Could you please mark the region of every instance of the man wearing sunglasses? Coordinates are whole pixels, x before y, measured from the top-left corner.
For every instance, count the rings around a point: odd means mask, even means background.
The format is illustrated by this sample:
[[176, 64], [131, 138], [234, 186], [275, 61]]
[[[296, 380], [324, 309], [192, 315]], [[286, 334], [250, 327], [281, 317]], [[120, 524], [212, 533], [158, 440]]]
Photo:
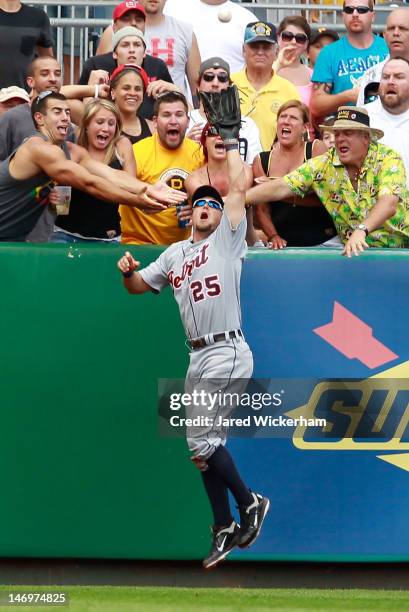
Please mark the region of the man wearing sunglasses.
[[[241, 314], [239, 298], [242, 262], [246, 251], [245, 174], [238, 150], [238, 137], [240, 126], [239, 99], [235, 96], [236, 110], [229, 115], [232, 119], [219, 124], [217, 128], [226, 148], [230, 190], [224, 202], [217, 190], [209, 185], [198, 187], [192, 197], [192, 238], [171, 245], [153, 264], [138, 272], [139, 263], [127, 251], [118, 262], [125, 288], [132, 294], [140, 294], [150, 291], [157, 293], [169, 284], [177, 302], [191, 351], [185, 386], [186, 393], [194, 397], [194, 393], [220, 391], [227, 394], [244, 391], [243, 381], [251, 376], [253, 368], [252, 355], [241, 330]], [[207, 569], [214, 567], [236, 546], [243, 548], [250, 546], [258, 536], [265, 516], [269, 508], [269, 500], [261, 495], [251, 492], [243, 481], [225, 444], [227, 429], [218, 422], [218, 415], [227, 416], [234, 406], [218, 403], [210, 413], [204, 401], [186, 408], [186, 418], [193, 418], [207, 415], [208, 420], [195, 426], [187, 426], [186, 434], [192, 460], [200, 471], [214, 516], [212, 547], [202, 565]], [[240, 527], [232, 516], [228, 495], [230, 490], [240, 511]], [[229, 94], [223, 91], [212, 95], [221, 99]]]
[[[225, 60], [219, 57], [211, 57], [200, 64], [197, 92], [219, 92], [227, 89], [231, 85], [230, 72], [230, 66]], [[255, 157], [261, 152], [261, 148], [259, 131], [254, 121], [249, 117], [243, 117], [239, 137], [239, 152], [244, 162], [251, 165]], [[186, 136], [200, 143], [202, 132], [207, 120], [204, 111], [202, 101], [199, 108], [190, 111], [189, 116], [190, 121], [188, 131]]]
[[313, 85], [311, 100], [311, 110], [316, 121], [336, 111], [340, 105], [356, 105], [358, 96], [360, 79], [368, 68], [384, 60], [388, 56], [388, 51], [385, 41], [372, 33], [372, 26], [375, 15], [373, 8], [373, 0], [345, 0], [343, 7], [343, 20], [348, 34], [338, 41], [329, 45], [322, 49], [317, 59], [312, 77]]
[[156, 188], [145, 184], [122, 171], [112, 169], [107, 165], [92, 159], [82, 147], [66, 141], [70, 118], [70, 112], [67, 100], [60, 92], [44, 91], [33, 100], [31, 107], [32, 119], [38, 133], [24, 141], [8, 158], [0, 163], [0, 241], [25, 241], [48, 206], [50, 193], [55, 184], [70, 185], [100, 198], [130, 206], [140, 207], [151, 212], [158, 212], [166, 208], [154, 198], [174, 204], [182, 199], [179, 193], [166, 187]]

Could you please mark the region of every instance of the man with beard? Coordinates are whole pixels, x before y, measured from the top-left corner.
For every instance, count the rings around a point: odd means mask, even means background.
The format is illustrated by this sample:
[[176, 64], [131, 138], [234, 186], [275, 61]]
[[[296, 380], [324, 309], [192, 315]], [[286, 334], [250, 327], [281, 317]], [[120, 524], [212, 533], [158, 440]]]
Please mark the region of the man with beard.
[[408, 59], [400, 58], [394, 58], [387, 61], [384, 66], [381, 76], [379, 88], [379, 98], [365, 106], [369, 116], [371, 125], [383, 131], [385, 136], [379, 141], [398, 151], [404, 160], [407, 177], [407, 181], [409, 186], [409, 65]]
[[392, 11], [389, 15], [386, 22], [386, 28], [384, 34], [384, 38], [387, 44], [389, 51], [389, 57], [382, 62], [371, 67], [366, 71], [360, 81], [359, 93], [357, 103], [358, 106], [371, 102], [378, 92], [379, 85], [383, 68], [386, 62], [390, 58], [404, 58], [409, 61], [409, 8], [401, 7]]
[[[160, 94], [155, 101], [154, 110], [154, 124], [156, 131], [153, 135], [140, 141], [133, 145], [137, 168], [137, 178], [152, 185], [158, 181], [165, 182], [168, 186], [185, 192], [184, 182], [188, 175], [204, 163], [203, 153], [199, 144], [185, 137], [186, 132], [189, 122], [187, 101], [183, 94], [173, 91]], [[177, 216], [181, 211], [170, 208], [154, 216], [120, 206], [122, 242], [126, 244], [157, 244], [168, 245], [180, 240], [187, 239], [191, 229]]]

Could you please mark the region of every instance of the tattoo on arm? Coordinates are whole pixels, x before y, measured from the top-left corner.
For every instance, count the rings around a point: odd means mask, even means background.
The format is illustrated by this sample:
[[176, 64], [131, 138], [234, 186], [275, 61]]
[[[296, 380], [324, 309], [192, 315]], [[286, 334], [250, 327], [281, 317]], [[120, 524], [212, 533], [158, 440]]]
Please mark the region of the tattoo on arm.
[[327, 94], [329, 94], [332, 92], [333, 84], [331, 83], [327, 83], [313, 82], [313, 90], [316, 91], [322, 91]]

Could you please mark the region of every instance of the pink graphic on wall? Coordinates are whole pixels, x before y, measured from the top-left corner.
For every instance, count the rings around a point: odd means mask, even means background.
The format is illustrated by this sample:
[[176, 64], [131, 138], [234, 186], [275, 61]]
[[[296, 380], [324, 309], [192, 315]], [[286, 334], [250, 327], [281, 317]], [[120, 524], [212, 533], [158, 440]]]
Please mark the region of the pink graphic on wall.
[[349, 359], [357, 359], [369, 368], [373, 369], [383, 365], [397, 358], [396, 354], [374, 337], [372, 328], [339, 303], [334, 301], [333, 319], [332, 322], [312, 330], [318, 335]]

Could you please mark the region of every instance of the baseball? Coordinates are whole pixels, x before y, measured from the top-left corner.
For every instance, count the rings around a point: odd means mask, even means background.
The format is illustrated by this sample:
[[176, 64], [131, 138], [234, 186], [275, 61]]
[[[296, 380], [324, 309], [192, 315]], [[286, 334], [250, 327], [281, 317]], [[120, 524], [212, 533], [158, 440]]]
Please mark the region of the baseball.
[[226, 23], [230, 21], [232, 17], [232, 14], [230, 10], [228, 9], [221, 9], [218, 13], [218, 18], [221, 22]]

